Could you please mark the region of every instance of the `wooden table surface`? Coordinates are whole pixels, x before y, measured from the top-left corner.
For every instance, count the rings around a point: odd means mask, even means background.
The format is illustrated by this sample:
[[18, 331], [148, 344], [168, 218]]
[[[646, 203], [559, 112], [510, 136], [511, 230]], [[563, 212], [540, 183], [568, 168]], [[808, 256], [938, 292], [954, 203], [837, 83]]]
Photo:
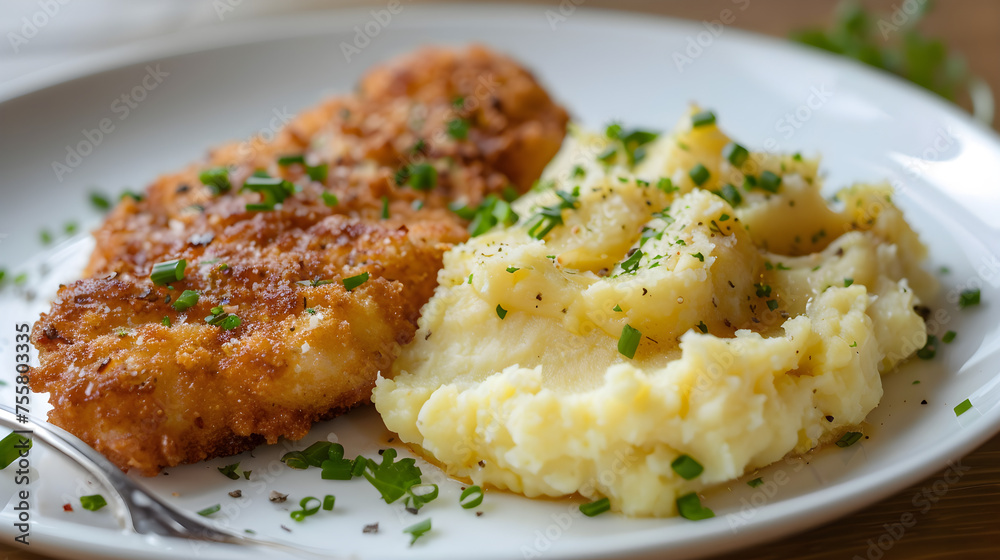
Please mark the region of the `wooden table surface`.
[[[871, 560], [960, 558], [967, 560], [1000, 558], [1000, 439], [999, 435], [961, 461], [969, 469], [932, 508], [925, 512], [913, 505], [914, 496], [943, 476], [943, 471], [876, 504], [832, 523], [785, 539], [719, 557], [723, 560], [807, 559], [822, 560], [865, 558]], [[940, 0], [922, 27], [931, 35], [944, 39], [946, 43], [964, 55], [972, 70], [987, 81], [995, 92], [1000, 92], [1000, 0]], [[750, 30], [784, 37], [790, 29], [827, 22], [837, 2], [833, 0], [749, 0], [749, 6], [734, 25]], [[717, 19], [721, 10], [734, 5], [732, 0], [552, 0], [526, 2], [544, 7], [570, 1], [577, 5], [636, 11], [699, 20]], [[907, 515], [912, 515], [915, 522], [881, 556], [871, 546], [887, 532], [884, 525], [897, 523]], [[0, 543], [0, 553], [7, 559], [45, 559], [20, 546], [14, 548]], [[897, 7], [903, 0], [873, 0], [863, 3], [886, 14]]]

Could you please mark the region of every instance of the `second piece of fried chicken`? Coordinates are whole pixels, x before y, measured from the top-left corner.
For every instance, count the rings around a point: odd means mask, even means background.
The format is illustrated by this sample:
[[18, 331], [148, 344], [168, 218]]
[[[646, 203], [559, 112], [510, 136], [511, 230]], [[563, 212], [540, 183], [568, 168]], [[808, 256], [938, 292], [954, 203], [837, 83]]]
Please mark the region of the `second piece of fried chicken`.
[[[467, 237], [466, 224], [448, 205], [476, 207], [488, 196], [526, 191], [561, 144], [568, 117], [526, 71], [509, 59], [477, 46], [462, 50], [427, 48], [370, 71], [355, 94], [330, 100], [300, 115], [269, 141], [260, 138], [215, 149], [208, 161], [160, 178], [139, 198], [125, 198], [95, 233], [97, 244], [84, 279], [61, 289], [50, 312], [41, 316], [31, 334], [42, 364], [31, 376], [32, 390], [50, 393], [50, 421], [79, 436], [122, 468], [153, 475], [163, 467], [236, 453], [263, 442], [303, 438], [312, 424], [368, 400], [378, 371], [388, 369], [400, 347], [412, 338], [420, 308], [433, 293], [444, 250]], [[186, 264], [183, 279], [156, 285], [149, 277], [155, 264], [182, 259]]]

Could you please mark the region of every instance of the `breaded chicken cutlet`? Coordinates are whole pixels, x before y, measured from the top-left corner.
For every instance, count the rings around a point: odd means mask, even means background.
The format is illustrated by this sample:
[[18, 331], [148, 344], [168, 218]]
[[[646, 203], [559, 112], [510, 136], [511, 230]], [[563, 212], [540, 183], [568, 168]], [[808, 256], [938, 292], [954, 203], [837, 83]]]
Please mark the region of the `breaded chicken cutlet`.
[[[50, 312], [41, 316], [31, 334], [41, 362], [30, 378], [33, 391], [50, 393], [50, 421], [77, 435], [122, 468], [153, 476], [165, 467], [241, 452], [264, 442], [302, 438], [313, 424], [368, 401], [378, 371], [387, 369], [415, 331], [419, 311], [435, 289], [444, 250], [467, 238], [468, 218], [484, 223], [503, 218], [504, 198], [527, 190], [562, 143], [568, 118], [526, 70], [509, 59], [477, 46], [461, 50], [426, 48], [369, 71], [354, 94], [329, 100], [297, 116], [269, 141], [262, 138], [217, 148], [204, 162], [156, 180], [141, 197], [124, 198], [95, 233], [96, 247], [82, 280], [61, 288]], [[476, 217], [455, 207], [493, 209]]]

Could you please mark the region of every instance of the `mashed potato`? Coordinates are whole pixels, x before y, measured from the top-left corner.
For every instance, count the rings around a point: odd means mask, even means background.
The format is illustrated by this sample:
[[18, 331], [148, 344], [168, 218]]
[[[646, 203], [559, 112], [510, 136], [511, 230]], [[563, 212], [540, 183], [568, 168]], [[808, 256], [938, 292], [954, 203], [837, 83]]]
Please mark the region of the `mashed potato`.
[[[676, 499], [837, 438], [863, 421], [883, 395], [880, 376], [926, 344], [925, 325], [913, 308], [934, 283], [918, 266], [926, 251], [891, 200], [888, 185], [858, 185], [842, 190], [830, 204], [820, 193], [816, 161], [788, 155], [743, 152], [712, 123], [695, 127], [689, 114], [672, 135], [656, 138], [611, 127], [606, 136], [575, 132], [535, 190], [512, 204], [520, 219], [515, 225], [490, 231], [447, 253], [436, 294], [423, 310], [418, 334], [374, 390], [374, 401], [387, 427], [443, 464], [450, 474], [531, 496], [609, 497], [613, 509], [635, 516], [676, 515]], [[670, 464], [685, 455], [704, 468], [698, 475]]]

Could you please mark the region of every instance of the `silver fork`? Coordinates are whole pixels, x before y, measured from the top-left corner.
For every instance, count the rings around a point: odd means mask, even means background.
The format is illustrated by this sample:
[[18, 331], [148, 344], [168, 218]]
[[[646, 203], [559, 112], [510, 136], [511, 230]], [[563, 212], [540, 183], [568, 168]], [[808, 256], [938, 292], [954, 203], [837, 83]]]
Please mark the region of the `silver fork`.
[[0, 404], [0, 424], [13, 430], [23, 430], [33, 432], [26, 435], [44, 442], [83, 468], [101, 484], [114, 492], [112, 500], [116, 506], [115, 514], [124, 529], [140, 534], [151, 534], [184, 539], [242, 545], [262, 546], [287, 552], [295, 556], [307, 555], [329, 558], [323, 551], [310, 550], [306, 547], [259, 539], [213, 526], [207, 521], [165, 502], [126, 475], [106, 458], [78, 438], [56, 426], [29, 416], [25, 422], [18, 421], [18, 417], [10, 407]]

